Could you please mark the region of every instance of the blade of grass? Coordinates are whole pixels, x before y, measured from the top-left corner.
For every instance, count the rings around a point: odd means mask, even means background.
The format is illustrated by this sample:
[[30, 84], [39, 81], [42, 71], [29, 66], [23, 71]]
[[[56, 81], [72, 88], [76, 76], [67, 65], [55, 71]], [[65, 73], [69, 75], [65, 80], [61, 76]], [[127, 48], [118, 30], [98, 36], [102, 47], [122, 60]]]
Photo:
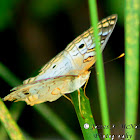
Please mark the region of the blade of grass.
[[[69, 136], [71, 138], [73, 135], [73, 139], [77, 140], [79, 139], [77, 135], [73, 132], [68, 127], [58, 116], [59, 115], [56, 115], [46, 104], [45, 107], [42, 103], [42, 105], [35, 106], [34, 109], [38, 111], [42, 117], [43, 115], [47, 122], [48, 120], [52, 126], [63, 136], [61, 137], [67, 138], [69, 140]], [[13, 86], [20, 85], [21, 83], [19, 79], [7, 68], [1, 63], [0, 64], [0, 77], [2, 77], [9, 85]], [[10, 110], [11, 110], [12, 115], [18, 117], [15, 119], [18, 119], [22, 111], [20, 111], [20, 109], [22, 110], [23, 108], [23, 104], [20, 105], [20, 108], [17, 107], [18, 108], [18, 112], [21, 112], [16, 114], [17, 110], [16, 111], [16, 106], [19, 105], [14, 103], [13, 104]], [[64, 126], [66, 128], [65, 131], [62, 131], [63, 129]], [[62, 125], [58, 126], [55, 124], [59, 124], [59, 123]], [[48, 113], [44, 113], [43, 111], [47, 112]], [[8, 79], [11, 78], [10, 80]], [[53, 119], [50, 118], [55, 118]], [[59, 122], [56, 121], [61, 121]], [[45, 109], [46, 107], [46, 111]], [[42, 107], [44, 108], [41, 108]]]
[[[140, 5], [139, 0], [125, 0], [125, 55], [126, 53], [125, 62], [125, 121], [126, 125], [128, 125], [132, 124], [132, 125], [136, 124], [137, 120], [138, 104], [138, 98], [139, 72], [139, 32], [140, 30], [139, 25], [140, 21], [139, 17]], [[125, 133], [129, 133], [129, 135], [132, 135], [132, 139], [134, 140], [135, 138], [135, 128], [133, 129], [125, 129]]]
[[[25, 103], [19, 102], [17, 103], [13, 103], [10, 107], [9, 111], [12, 116], [13, 119], [17, 122], [21, 114], [23, 109], [24, 109]], [[7, 138], [7, 134], [3, 126], [0, 125], [0, 138], [3, 140]]]
[[81, 139], [77, 137], [67, 126], [52, 110], [47, 106], [44, 104], [40, 104], [38, 105], [34, 105], [33, 107], [44, 119], [45, 117], [46, 122], [49, 122], [59, 133], [60, 134], [67, 140], [77, 140]]
[[23, 140], [25, 139], [20, 130], [18, 126], [12, 118], [9, 112], [4, 104], [0, 98], [0, 118], [3, 125], [4, 125], [7, 132], [12, 140], [18, 139]]
[[[6, 81], [10, 86], [14, 87], [21, 84], [22, 83], [20, 79], [19, 79], [6, 67], [1, 63], [0, 64], [0, 77]], [[20, 116], [20, 113], [21, 115], [23, 109], [24, 109], [25, 104], [20, 102], [21, 103], [15, 103], [17, 104], [13, 103], [10, 108], [10, 110], [9, 108], [10, 113], [15, 121], [17, 121]], [[7, 136], [7, 134], [6, 134], [4, 129], [3, 128], [2, 126], [0, 129], [0, 133], [1, 139], [5, 139]]]
[[[19, 118], [22, 113], [22, 111], [25, 105], [25, 103], [21, 102], [16, 102], [18, 103], [13, 103], [10, 108], [9, 111], [12, 116], [13, 119], [17, 122]], [[7, 140], [7, 135], [6, 131], [2, 125], [0, 128], [0, 139], [5, 140]], [[21, 129], [22, 133], [23, 133], [25, 138], [29, 140], [33, 140], [33, 137], [32, 139], [30, 135], [29, 137], [29, 133], [28, 135], [24, 130]]]
[[9, 69], [0, 62], [0, 77], [6, 81], [10, 86], [14, 87], [21, 84], [23, 82], [17, 78]]
[[28, 133], [23, 130], [22, 131], [22, 132], [24, 135], [26, 139], [27, 140], [34, 140]]
[[[89, 8], [90, 12], [91, 24], [94, 29], [95, 42], [96, 46], [95, 45], [96, 51], [96, 55], [97, 53], [96, 58], [97, 58], [96, 67], [97, 78], [98, 86], [99, 95], [101, 111], [102, 121], [103, 125], [107, 125], [111, 124], [109, 122], [109, 117], [108, 108], [106, 92], [105, 82], [104, 71], [102, 56], [101, 52], [100, 54], [100, 50], [99, 39], [100, 41], [98, 34], [98, 30], [97, 26], [98, 22], [98, 18], [97, 11], [96, 0], [89, 0]], [[106, 135], [110, 135], [110, 130], [108, 129], [103, 129], [103, 133]]]
[[[71, 96], [71, 98], [74, 104], [74, 109], [75, 107], [76, 112], [80, 125], [84, 138], [84, 140], [98, 140], [100, 139], [98, 133], [97, 129], [96, 129], [92, 126], [95, 126], [95, 124], [92, 114], [89, 101], [84, 95], [84, 93], [82, 89], [80, 91], [81, 107], [82, 113], [84, 117], [83, 119], [82, 117], [79, 110], [78, 96], [77, 91], [74, 92], [70, 94]], [[88, 129], [85, 129], [84, 127], [85, 125], [89, 125]]]

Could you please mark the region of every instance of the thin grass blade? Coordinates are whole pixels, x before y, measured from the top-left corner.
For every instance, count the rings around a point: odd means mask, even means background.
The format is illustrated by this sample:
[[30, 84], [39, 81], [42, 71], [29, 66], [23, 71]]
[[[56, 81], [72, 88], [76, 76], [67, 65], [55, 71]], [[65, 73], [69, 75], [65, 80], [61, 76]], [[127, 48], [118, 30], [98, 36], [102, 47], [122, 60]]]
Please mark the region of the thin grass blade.
[[9, 112], [4, 104], [0, 98], [0, 118], [2, 123], [5, 127], [6, 130], [12, 140], [18, 139], [23, 140], [25, 140], [24, 136], [22, 134], [20, 129], [11, 116]]
[[138, 0], [125, 0], [125, 55], [126, 53], [125, 62], [125, 121], [126, 125], [132, 125], [135, 127], [131, 129], [126, 129], [125, 132], [126, 133], [130, 135], [132, 135], [132, 137], [131, 139], [135, 140], [135, 132], [136, 134], [135, 124], [137, 124], [138, 105], [138, 98], [139, 80], [139, 43], [140, 39], [139, 36], [140, 26], [139, 28], [140, 20], [139, 14], [140, 10], [140, 1]]
[[[95, 41], [96, 47], [95, 45], [96, 51], [97, 56], [96, 54], [97, 59], [96, 66], [97, 79], [98, 85], [99, 97], [101, 110], [102, 124], [103, 125], [107, 125], [111, 124], [109, 123], [109, 119], [108, 106], [107, 101], [106, 88], [105, 84], [104, 69], [103, 65], [102, 54], [101, 55], [100, 50], [99, 39], [100, 41], [98, 34], [98, 27], [97, 29], [98, 20], [97, 9], [96, 0], [89, 0], [89, 8], [90, 12], [91, 24], [93, 26], [94, 30]], [[103, 129], [103, 133], [108, 136], [110, 135], [110, 130], [108, 129]]]

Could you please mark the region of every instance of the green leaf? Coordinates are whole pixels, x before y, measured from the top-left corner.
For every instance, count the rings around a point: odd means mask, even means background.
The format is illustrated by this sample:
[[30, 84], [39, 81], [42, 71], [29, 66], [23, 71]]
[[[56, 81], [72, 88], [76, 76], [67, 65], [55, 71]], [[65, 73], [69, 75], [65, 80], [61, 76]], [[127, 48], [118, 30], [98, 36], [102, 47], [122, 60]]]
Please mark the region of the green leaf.
[[[96, 130], [93, 126], [95, 126], [95, 124], [92, 114], [90, 106], [89, 98], [88, 100], [87, 97], [84, 96], [84, 93], [82, 89], [80, 91], [80, 99], [81, 107], [82, 115], [81, 114], [79, 110], [79, 106], [78, 95], [77, 91], [76, 91], [72, 93], [71, 94], [71, 98], [74, 104], [74, 109], [75, 107], [76, 112], [80, 125], [84, 138], [84, 140], [99, 140], [97, 128]], [[89, 128], [87, 129], [84, 128], [84, 125], [89, 125]], [[83, 115], [83, 118], [82, 116]]]

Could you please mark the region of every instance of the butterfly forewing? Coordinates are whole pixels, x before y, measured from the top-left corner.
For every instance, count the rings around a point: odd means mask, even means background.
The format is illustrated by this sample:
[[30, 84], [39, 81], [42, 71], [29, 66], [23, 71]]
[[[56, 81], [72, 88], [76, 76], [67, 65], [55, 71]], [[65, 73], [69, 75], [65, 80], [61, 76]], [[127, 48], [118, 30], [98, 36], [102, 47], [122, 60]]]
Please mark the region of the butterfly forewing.
[[[45, 79], [43, 78], [48, 78], [63, 75], [67, 75], [71, 74], [74, 75], [78, 75], [83, 72], [87, 70], [94, 64], [96, 60], [95, 57], [96, 53], [95, 50], [95, 46], [94, 31], [92, 27], [86, 31], [75, 39], [69, 44], [68, 45], [65, 50], [61, 52], [44, 66], [40, 71], [39, 75], [38, 75], [35, 77], [26, 81], [27, 83], [31, 81]], [[101, 51], [103, 50], [114, 28], [117, 20], [117, 16], [116, 15], [112, 15], [103, 20], [98, 23], [99, 35], [100, 39]]]

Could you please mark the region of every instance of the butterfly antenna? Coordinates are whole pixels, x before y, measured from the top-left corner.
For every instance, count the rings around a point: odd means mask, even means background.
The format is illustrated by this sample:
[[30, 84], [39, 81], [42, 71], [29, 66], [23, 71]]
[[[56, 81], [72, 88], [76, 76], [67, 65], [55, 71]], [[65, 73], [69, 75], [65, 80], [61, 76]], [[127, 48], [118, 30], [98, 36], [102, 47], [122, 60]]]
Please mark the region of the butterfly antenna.
[[124, 57], [125, 55], [125, 53], [122, 53], [122, 54], [115, 58], [111, 60], [104, 62], [104, 64], [110, 62], [111, 62], [120, 58]]
[[[109, 63], [107, 62], [111, 62], [115, 60], [116, 60], [125, 56], [125, 53], [122, 53], [122, 54], [115, 58], [111, 60], [104, 62], [104, 64]], [[94, 65], [90, 67], [89, 70], [93, 69], [95, 66], [96, 65]]]

